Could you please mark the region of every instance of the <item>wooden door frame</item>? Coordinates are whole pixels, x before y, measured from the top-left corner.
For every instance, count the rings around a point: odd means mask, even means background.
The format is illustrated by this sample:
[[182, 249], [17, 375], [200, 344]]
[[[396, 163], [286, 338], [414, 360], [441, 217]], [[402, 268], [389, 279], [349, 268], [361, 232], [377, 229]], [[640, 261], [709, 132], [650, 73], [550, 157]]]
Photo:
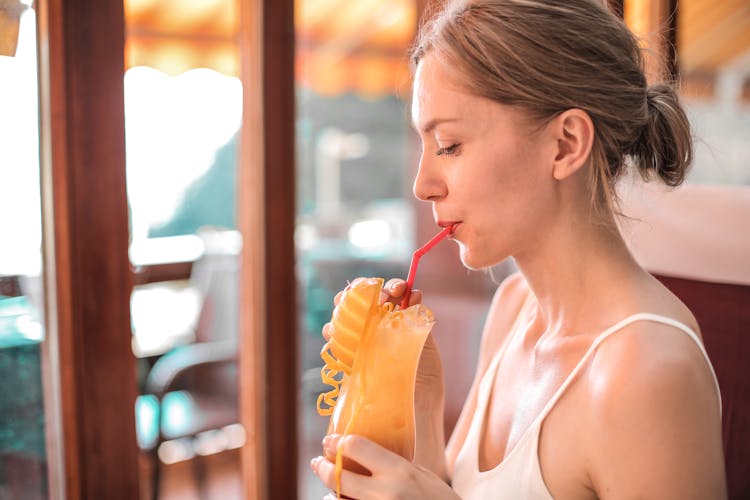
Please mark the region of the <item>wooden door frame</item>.
[[249, 438], [242, 452], [243, 490], [246, 499], [297, 499], [297, 404], [298, 382], [297, 351], [297, 320], [294, 236], [295, 191], [294, 0], [248, 0], [241, 2], [240, 44], [243, 91], [243, 115], [238, 172], [238, 226], [243, 238], [240, 283], [240, 417]]
[[675, 53], [676, 32], [678, 7], [676, 0], [623, 0], [622, 9], [624, 20], [629, 27], [640, 39], [643, 46], [647, 49], [644, 54], [646, 78], [650, 84], [673, 80], [676, 76], [677, 72]]
[[128, 211], [126, 197], [123, 93], [124, 19], [122, 2], [104, 2], [97, 0], [41, 0], [36, 3], [38, 34], [40, 113], [40, 150], [42, 189], [47, 340], [43, 344], [45, 402], [48, 430], [48, 472], [51, 499], [139, 499], [138, 454], [135, 427], [136, 370], [131, 348], [130, 308], [131, 274], [128, 256]]

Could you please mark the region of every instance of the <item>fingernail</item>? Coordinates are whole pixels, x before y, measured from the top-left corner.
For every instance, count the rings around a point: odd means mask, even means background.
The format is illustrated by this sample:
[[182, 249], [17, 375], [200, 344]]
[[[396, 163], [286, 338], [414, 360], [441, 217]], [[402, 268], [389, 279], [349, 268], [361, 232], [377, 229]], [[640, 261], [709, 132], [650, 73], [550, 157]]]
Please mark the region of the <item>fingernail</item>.
[[328, 435], [324, 437], [323, 441], [323, 445], [324, 449], [330, 452], [336, 452], [336, 443], [338, 440], [338, 434], [331, 434], [333, 435]]
[[313, 471], [316, 472], [317, 467], [318, 463], [319, 462], [321, 457], [319, 455], [318, 457], [314, 457], [310, 462], [310, 466]]

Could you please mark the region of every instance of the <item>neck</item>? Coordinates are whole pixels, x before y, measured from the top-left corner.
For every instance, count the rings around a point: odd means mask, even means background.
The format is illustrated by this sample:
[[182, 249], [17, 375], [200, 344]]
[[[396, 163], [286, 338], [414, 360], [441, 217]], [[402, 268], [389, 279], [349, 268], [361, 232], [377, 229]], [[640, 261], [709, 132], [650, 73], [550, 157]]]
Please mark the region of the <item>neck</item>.
[[545, 233], [541, 242], [537, 242], [527, 251], [514, 256], [518, 267], [525, 277], [538, 302], [537, 317], [542, 333], [569, 335], [596, 330], [607, 326], [628, 310], [629, 291], [647, 275], [632, 257], [617, 228], [613, 218], [602, 223], [592, 223], [590, 210], [581, 211], [575, 216], [561, 214]]

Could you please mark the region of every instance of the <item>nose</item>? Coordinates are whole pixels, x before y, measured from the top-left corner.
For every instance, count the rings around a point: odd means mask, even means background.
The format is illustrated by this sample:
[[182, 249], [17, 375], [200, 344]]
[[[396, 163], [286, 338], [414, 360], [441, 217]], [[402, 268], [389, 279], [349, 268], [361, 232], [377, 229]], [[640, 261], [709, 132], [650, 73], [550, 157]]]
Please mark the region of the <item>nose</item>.
[[413, 192], [416, 197], [423, 201], [436, 201], [443, 198], [447, 195], [447, 187], [434, 163], [425, 158], [425, 153], [423, 152], [420, 158], [418, 169], [413, 186]]

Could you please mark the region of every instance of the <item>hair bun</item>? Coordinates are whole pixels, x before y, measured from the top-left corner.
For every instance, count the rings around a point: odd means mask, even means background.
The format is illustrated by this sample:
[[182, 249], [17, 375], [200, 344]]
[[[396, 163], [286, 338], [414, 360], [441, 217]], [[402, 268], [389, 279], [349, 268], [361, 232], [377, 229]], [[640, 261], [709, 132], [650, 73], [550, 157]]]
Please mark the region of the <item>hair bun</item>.
[[629, 154], [643, 177], [649, 179], [655, 174], [668, 186], [678, 186], [685, 178], [693, 157], [693, 147], [689, 122], [676, 94], [674, 87], [668, 84], [657, 84], [648, 87], [646, 91], [647, 113], [646, 121], [640, 134], [630, 149]]

